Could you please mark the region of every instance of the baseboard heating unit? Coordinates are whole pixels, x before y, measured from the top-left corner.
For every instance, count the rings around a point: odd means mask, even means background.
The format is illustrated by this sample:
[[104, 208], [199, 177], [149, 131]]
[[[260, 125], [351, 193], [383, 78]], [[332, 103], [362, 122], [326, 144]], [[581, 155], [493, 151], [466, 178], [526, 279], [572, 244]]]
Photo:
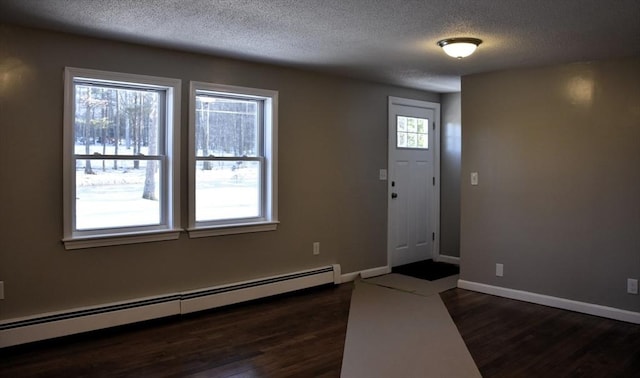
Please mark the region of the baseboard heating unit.
[[0, 348], [122, 325], [170, 316], [190, 313], [271, 296], [327, 284], [341, 284], [341, 274], [340, 265], [334, 265], [246, 281], [189, 291], [83, 308], [44, 314], [17, 319], [11, 319], [0, 322]]

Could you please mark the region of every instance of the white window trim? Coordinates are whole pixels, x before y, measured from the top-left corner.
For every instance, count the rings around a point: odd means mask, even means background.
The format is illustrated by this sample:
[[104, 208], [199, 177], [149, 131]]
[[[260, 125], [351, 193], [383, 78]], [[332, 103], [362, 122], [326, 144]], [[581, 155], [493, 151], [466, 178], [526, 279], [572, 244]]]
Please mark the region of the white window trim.
[[[189, 199], [188, 204], [189, 222], [187, 230], [190, 238], [197, 238], [246, 233], [270, 231], [276, 230], [278, 224], [277, 167], [278, 103], [278, 91], [245, 87], [190, 81], [189, 118]], [[219, 221], [214, 224], [199, 225], [195, 218], [195, 207], [196, 145], [195, 141], [196, 133], [195, 119], [196, 95], [197, 90], [201, 90], [234, 96], [253, 97], [265, 101], [263, 129], [265, 165], [265, 181], [264, 185], [265, 195], [264, 215], [262, 220], [247, 222], [241, 219], [231, 219], [226, 222]]]
[[[181, 95], [181, 80], [143, 75], [120, 73], [70, 67], [66, 67], [64, 73], [64, 108], [63, 131], [63, 241], [66, 249], [77, 249], [178, 239], [182, 230], [180, 226], [180, 167], [179, 163], [180, 151], [180, 117]], [[74, 81], [79, 78], [98, 81], [142, 84], [167, 91], [166, 121], [166, 132], [167, 185], [166, 224], [138, 231], [134, 227], [124, 228], [122, 232], [114, 232], [114, 229], [97, 231], [93, 234], [81, 233], [77, 232], [73, 229], [74, 219], [72, 194], [75, 186], [75, 167], [72, 167], [74, 141]]]

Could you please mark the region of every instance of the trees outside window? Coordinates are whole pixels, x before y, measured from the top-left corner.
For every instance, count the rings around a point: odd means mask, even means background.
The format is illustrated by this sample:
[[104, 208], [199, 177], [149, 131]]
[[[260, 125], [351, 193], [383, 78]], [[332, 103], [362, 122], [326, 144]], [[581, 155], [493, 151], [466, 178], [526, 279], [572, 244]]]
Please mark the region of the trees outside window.
[[253, 230], [262, 231], [275, 229], [277, 222], [277, 142], [277, 91], [191, 82], [190, 132], [190, 235], [194, 237], [215, 235], [227, 232], [241, 232], [245, 225]]
[[179, 80], [66, 68], [65, 135], [65, 238], [71, 246], [74, 239], [170, 230], [177, 226], [175, 208], [178, 204], [174, 193], [177, 162], [174, 158], [175, 140], [173, 136], [176, 110], [173, 106], [179, 86]]
[[[177, 239], [180, 232], [180, 127], [180, 80], [74, 68], [65, 68], [65, 78], [63, 182], [64, 230], [63, 243], [70, 249]], [[278, 92], [270, 90], [191, 82], [189, 108], [189, 156], [188, 193], [189, 237], [197, 237], [275, 230], [277, 226], [277, 116]]]

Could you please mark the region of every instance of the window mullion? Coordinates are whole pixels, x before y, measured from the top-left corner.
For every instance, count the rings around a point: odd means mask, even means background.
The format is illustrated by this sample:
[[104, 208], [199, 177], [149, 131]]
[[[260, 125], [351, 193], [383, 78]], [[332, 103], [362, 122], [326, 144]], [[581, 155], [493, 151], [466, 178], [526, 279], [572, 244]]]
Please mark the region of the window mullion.
[[253, 161], [263, 161], [264, 157], [260, 156], [252, 157], [226, 157], [204, 156], [199, 156], [195, 158], [198, 161]]
[[82, 155], [78, 154], [73, 156], [77, 160], [129, 160], [133, 161], [138, 160], [161, 160], [165, 158], [165, 155], [99, 155], [95, 154], [87, 155]]

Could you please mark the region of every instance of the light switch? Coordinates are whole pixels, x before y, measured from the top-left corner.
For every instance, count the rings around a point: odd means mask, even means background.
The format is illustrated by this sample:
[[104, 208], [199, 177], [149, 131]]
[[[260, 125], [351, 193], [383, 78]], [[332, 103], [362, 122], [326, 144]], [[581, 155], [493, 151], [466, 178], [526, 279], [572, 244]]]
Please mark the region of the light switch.
[[384, 181], [388, 180], [387, 179], [387, 170], [385, 169], [380, 169], [379, 172], [379, 180]]
[[471, 172], [471, 185], [478, 185], [478, 172]]
[[632, 294], [638, 294], [638, 280], [629, 278], [627, 281], [627, 293]]

